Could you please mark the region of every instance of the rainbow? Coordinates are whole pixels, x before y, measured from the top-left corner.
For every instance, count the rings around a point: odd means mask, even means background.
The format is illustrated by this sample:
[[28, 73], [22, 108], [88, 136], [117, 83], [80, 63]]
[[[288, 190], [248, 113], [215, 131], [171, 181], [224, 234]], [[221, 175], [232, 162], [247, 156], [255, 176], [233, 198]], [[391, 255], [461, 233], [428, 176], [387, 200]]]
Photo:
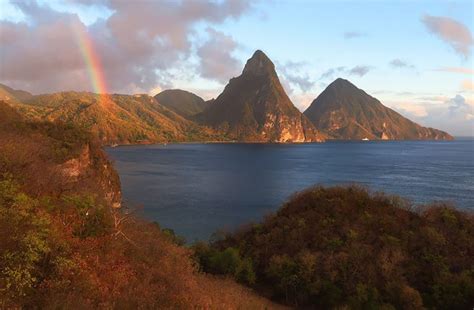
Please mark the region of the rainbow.
[[107, 93], [108, 93], [106, 81], [104, 75], [104, 71], [101, 63], [100, 58], [94, 47], [93, 41], [92, 40], [85, 29], [78, 26], [74, 26], [74, 31], [79, 49], [87, 67], [88, 74], [91, 81], [94, 92], [98, 94], [102, 95], [100, 101], [105, 100]]

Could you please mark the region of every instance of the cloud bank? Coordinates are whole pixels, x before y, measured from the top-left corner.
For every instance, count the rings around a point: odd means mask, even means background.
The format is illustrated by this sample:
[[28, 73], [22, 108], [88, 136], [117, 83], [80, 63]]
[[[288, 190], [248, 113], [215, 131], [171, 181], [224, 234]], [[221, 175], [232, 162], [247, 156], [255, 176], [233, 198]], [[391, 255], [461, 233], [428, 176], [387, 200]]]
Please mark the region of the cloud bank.
[[449, 17], [424, 15], [421, 20], [430, 32], [437, 36], [442, 40], [448, 44], [453, 48], [455, 52], [461, 55], [466, 59], [470, 57], [471, 52], [471, 48], [474, 44], [474, 40], [472, 35], [469, 29], [463, 24]]
[[197, 51], [197, 54], [200, 60], [199, 67], [201, 76], [213, 80], [215, 80], [221, 83], [225, 83], [232, 77], [237, 76], [242, 67], [242, 63], [231, 55], [237, 49], [238, 44], [232, 37], [208, 27], [206, 31], [209, 35], [209, 40], [199, 47]]
[[349, 70], [348, 73], [351, 75], [356, 75], [361, 77], [365, 75], [370, 71], [372, 70], [372, 67], [364, 65], [358, 65], [360, 66], [356, 66]]
[[425, 96], [401, 102], [385, 102], [392, 108], [399, 111], [404, 115], [413, 120], [425, 126], [438, 128], [446, 131], [455, 136], [470, 136], [474, 135], [474, 98], [458, 94], [453, 97], [441, 96]]
[[404, 69], [402, 68], [410, 69], [414, 69], [415, 67], [415, 66], [405, 61], [401, 60], [397, 58], [398, 59], [394, 59], [389, 63], [393, 68], [397, 68]]
[[[34, 1], [14, 2], [26, 17], [28, 22], [16, 23], [0, 20], [0, 43], [2, 50], [0, 61], [2, 68], [0, 78], [1, 82], [17, 88], [30, 90], [35, 93], [72, 89], [91, 90], [86, 64], [80, 52], [80, 47], [74, 33], [75, 28], [82, 29], [90, 39], [103, 66], [103, 73], [112, 92], [126, 92], [147, 91], [160, 85], [168, 85], [173, 77], [167, 70], [180, 66], [184, 60], [188, 59], [193, 51], [193, 38], [198, 24], [218, 25], [230, 18], [237, 19], [251, 9], [250, 0], [198, 1], [191, 0], [175, 1], [136, 1], [104, 0], [99, 3], [109, 9], [113, 13], [106, 19], [100, 19], [90, 26], [86, 26], [76, 14], [55, 11], [46, 5], [42, 6]], [[216, 61], [223, 61], [235, 66], [235, 60], [230, 55], [236, 44], [224, 34], [216, 31], [208, 30], [211, 39], [199, 47], [198, 55], [203, 77], [221, 80], [223, 71], [214, 64], [206, 62], [205, 58], [211, 54], [217, 57]], [[92, 5], [87, 1], [81, 0], [82, 5]], [[216, 54], [218, 46], [223, 49]]]

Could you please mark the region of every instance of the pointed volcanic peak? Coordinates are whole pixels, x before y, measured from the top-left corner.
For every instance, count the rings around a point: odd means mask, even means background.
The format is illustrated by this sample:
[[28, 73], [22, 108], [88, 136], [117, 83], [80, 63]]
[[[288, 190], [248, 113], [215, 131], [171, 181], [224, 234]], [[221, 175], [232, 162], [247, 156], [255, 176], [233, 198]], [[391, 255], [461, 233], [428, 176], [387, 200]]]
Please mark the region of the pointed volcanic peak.
[[391, 109], [385, 106], [378, 100], [357, 87], [347, 80], [338, 78], [327, 87], [312, 103], [304, 113], [318, 129], [326, 133], [335, 139], [352, 140], [370, 139], [371, 140], [451, 140], [454, 138], [447, 133], [433, 128], [423, 127], [408, 119]]
[[249, 75], [262, 76], [267, 75], [269, 76], [276, 75], [275, 67], [273, 63], [267, 56], [267, 55], [260, 50], [256, 50], [253, 55], [247, 62], [243, 70], [242, 75]]
[[190, 92], [184, 90], [176, 89], [168, 89], [170, 90], [165, 90], [154, 96], [158, 103], [164, 106], [178, 114], [188, 119], [193, 116], [204, 111], [209, 105], [209, 103], [200, 97]]
[[231, 139], [246, 142], [308, 142], [323, 141], [324, 137], [311, 123], [293, 104], [285, 92], [279, 80], [273, 63], [262, 51], [257, 50], [247, 62], [240, 76], [231, 79], [223, 91], [205, 111], [195, 116], [194, 119], [201, 123], [205, 124], [217, 129]]

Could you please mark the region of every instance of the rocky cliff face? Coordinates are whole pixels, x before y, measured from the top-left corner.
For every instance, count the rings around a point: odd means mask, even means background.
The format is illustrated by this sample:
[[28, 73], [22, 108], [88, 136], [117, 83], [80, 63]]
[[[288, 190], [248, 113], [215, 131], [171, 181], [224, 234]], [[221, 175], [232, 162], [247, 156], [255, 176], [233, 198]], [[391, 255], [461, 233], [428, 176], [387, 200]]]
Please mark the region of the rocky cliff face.
[[389, 108], [384, 106], [380, 101], [372, 97], [346, 80], [342, 79], [337, 79], [332, 83], [314, 100], [310, 106], [304, 113], [318, 129], [327, 133], [333, 138], [338, 139], [354, 139], [358, 140], [366, 138], [372, 140], [451, 140], [454, 138], [447, 133], [433, 128], [423, 127], [406, 118]]
[[59, 165], [58, 168], [63, 178], [62, 184], [72, 187], [76, 190], [81, 189], [81, 191], [86, 189], [92, 192], [98, 192], [102, 199], [109, 205], [114, 208], [121, 208], [121, 189], [119, 177], [117, 173], [107, 158], [103, 150], [98, 145], [90, 144], [85, 144], [77, 156]]
[[248, 60], [242, 73], [239, 77], [231, 79], [223, 92], [213, 102], [209, 108], [195, 117], [197, 121], [215, 128], [223, 132], [232, 139], [250, 142], [304, 142], [323, 141], [324, 137], [311, 123], [292, 103], [285, 92], [277, 76], [274, 65], [262, 51], [256, 51], [252, 57]]
[[33, 197], [48, 196], [56, 197], [65, 194], [94, 194], [99, 200], [112, 207], [117, 208], [121, 206], [121, 193], [119, 177], [98, 142], [88, 133], [80, 129], [62, 123], [40, 122], [28, 121], [7, 103], [0, 101], [0, 176], [7, 173], [12, 175], [23, 183], [24, 190]]

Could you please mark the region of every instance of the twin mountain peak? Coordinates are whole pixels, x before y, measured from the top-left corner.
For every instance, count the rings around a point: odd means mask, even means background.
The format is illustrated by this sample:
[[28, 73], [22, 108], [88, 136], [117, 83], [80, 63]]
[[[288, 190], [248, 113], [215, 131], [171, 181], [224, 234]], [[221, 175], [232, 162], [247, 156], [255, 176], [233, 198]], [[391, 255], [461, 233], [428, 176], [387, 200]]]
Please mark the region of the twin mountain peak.
[[402, 140], [407, 139], [414, 140], [431, 139], [435, 140], [452, 139], [449, 134], [435, 129], [423, 127], [405, 118], [398, 113], [384, 106], [380, 102], [346, 80], [339, 78], [333, 82], [316, 98], [305, 112], [301, 113], [293, 104], [285, 92], [276, 73], [274, 64], [262, 51], [257, 50], [247, 62], [240, 76], [230, 80], [222, 93], [202, 112], [192, 118], [198, 122], [218, 129], [238, 141], [261, 142], [319, 142], [329, 138], [338, 139]]
[[247, 62], [240, 76], [230, 79], [223, 92], [215, 99], [207, 101], [189, 92], [176, 89], [163, 91], [153, 98], [146, 95], [108, 95], [107, 104], [93, 104], [100, 101], [95, 93], [65, 92], [34, 96], [26, 92], [15, 90], [0, 84], [0, 99], [15, 107], [26, 115], [53, 120], [70, 121], [85, 125], [97, 134], [104, 144], [181, 141], [225, 141], [232, 140], [244, 142], [319, 142], [329, 139], [356, 140], [450, 140], [454, 138], [445, 132], [420, 126], [387, 107], [380, 102], [346, 80], [338, 78], [333, 82], [314, 100], [303, 114], [294, 106], [281, 84], [272, 61], [261, 51], [257, 50]]

